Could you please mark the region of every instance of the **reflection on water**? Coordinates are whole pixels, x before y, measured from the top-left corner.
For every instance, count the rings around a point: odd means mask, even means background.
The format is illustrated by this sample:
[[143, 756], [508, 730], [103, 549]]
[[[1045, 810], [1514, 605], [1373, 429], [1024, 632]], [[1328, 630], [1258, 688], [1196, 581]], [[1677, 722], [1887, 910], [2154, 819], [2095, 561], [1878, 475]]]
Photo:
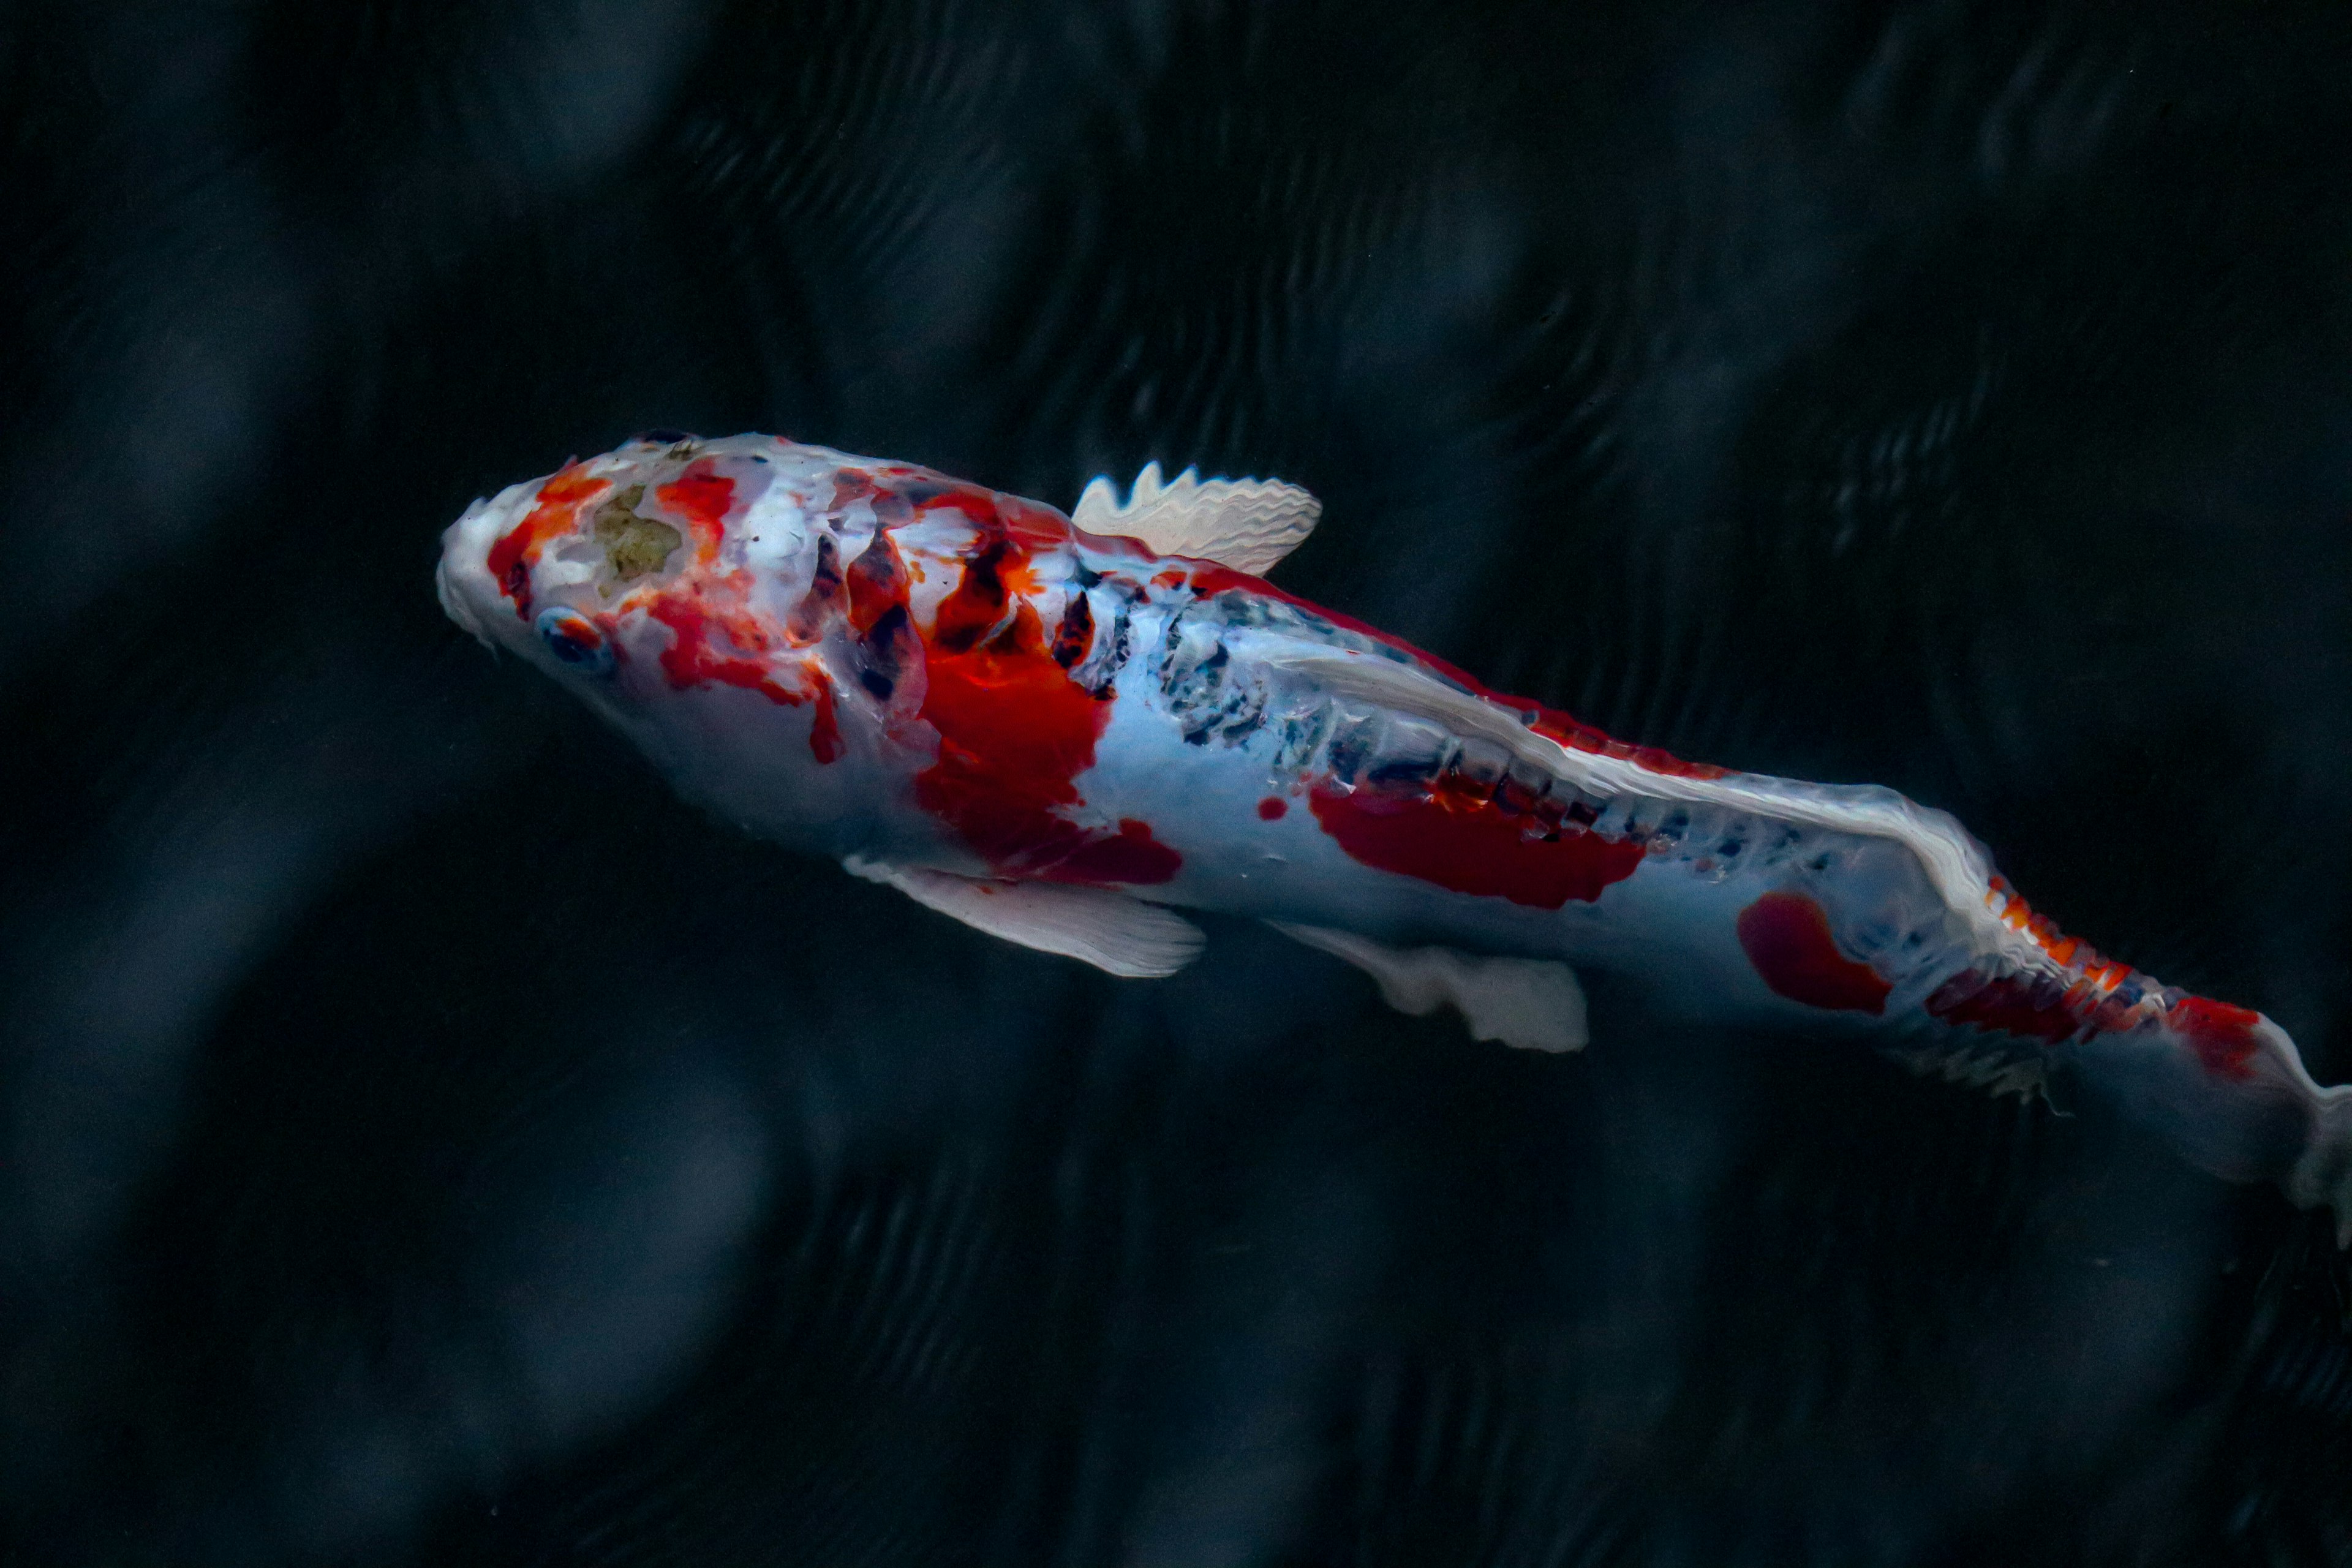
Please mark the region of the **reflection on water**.
[[2269, 1191], [2214, 1184], [2092, 1107], [2063, 1121], [1816, 1042], [1672, 1029], [1596, 985], [1590, 1052], [1537, 1059], [1388, 1013], [1353, 971], [1234, 921], [1175, 980], [1127, 984], [986, 940], [697, 816], [573, 705], [446, 623], [430, 589], [439, 530], [474, 497], [650, 426], [766, 430], [911, 459], [1066, 506], [1097, 471], [1277, 472], [1328, 508], [1282, 583], [1630, 738], [1759, 771], [1889, 784], [1967, 820], [2038, 903], [2133, 963], [2279, 1017], [2327, 1080], [2347, 1078], [2346, 700], [2345, 35], [2333, 14], [1773, 5], [1733, 15], [1516, 8], [499, 4], [22, 14], [0, 22], [12, 185], [0, 301], [16, 592], [0, 628], [13, 831], [1, 863], [0, 1509], [26, 1561], [1727, 1562], [2343, 1558], [2352, 1387], [2333, 1249]]

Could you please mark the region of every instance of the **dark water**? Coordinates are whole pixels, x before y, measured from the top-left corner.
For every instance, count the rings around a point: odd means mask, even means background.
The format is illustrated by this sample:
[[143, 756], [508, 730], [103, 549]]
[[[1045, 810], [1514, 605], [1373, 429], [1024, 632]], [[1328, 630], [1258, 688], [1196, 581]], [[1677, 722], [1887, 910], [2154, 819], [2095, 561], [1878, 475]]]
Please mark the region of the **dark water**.
[[1303, 482], [1328, 511], [1280, 580], [1626, 736], [1743, 768], [1890, 784], [1961, 816], [2042, 909], [2138, 966], [2277, 1016], [2326, 1082], [2352, 1075], [2352, 15], [2335, 5], [1083, 4], [54, 4], [1, 11], [0, 413], [8, 458], [0, 890], [0, 1563], [1627, 1564], [2352, 1562], [2352, 1336], [2333, 1246], [2269, 1190], [2215, 1184], [2091, 1107], [2064, 1121], [1817, 1041], [1669, 1031], [1599, 992], [1591, 1051], [1536, 1059], [1385, 1012], [1352, 971], [1236, 921], [1177, 980], [1125, 984], [987, 940], [701, 819], [543, 679], [484, 655], [433, 603], [437, 531], [472, 499], [646, 428], [761, 429], [920, 462], [1056, 503], [1150, 458]]

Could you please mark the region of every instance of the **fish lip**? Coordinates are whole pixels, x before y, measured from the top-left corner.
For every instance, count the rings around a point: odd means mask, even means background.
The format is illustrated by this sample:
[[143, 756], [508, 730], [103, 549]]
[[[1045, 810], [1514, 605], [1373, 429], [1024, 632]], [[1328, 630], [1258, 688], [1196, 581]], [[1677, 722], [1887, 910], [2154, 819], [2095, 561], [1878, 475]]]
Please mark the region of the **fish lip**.
[[446, 556], [436, 567], [436, 588], [440, 605], [448, 616], [484, 646], [495, 649], [496, 644], [452, 580]]
[[435, 566], [436, 595], [447, 616], [486, 647], [496, 652], [497, 644], [451, 571], [452, 556], [465, 538], [467, 527], [489, 510], [488, 503], [478, 498], [456, 522], [444, 531], [444, 549]]

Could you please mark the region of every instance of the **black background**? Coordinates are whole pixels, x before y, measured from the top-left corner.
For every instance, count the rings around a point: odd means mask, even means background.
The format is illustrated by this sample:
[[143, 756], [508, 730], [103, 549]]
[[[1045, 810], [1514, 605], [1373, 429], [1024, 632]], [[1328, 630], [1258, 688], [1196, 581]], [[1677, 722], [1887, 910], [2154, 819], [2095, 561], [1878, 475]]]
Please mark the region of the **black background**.
[[1821, 1042], [1664, 1030], [1601, 989], [1589, 1052], [1540, 1059], [1387, 1014], [1351, 971], [1231, 921], [1187, 974], [1145, 985], [1009, 948], [702, 820], [557, 690], [446, 623], [430, 591], [439, 531], [472, 499], [651, 427], [775, 430], [1068, 504], [1087, 477], [1160, 460], [1306, 483], [1328, 511], [1279, 580], [1626, 736], [1743, 768], [1890, 784], [1961, 816], [2041, 909], [2165, 980], [2269, 1010], [2327, 1081], [2352, 1075], [2352, 15], [2340, 5], [1502, 5], [516, 0], [40, 5], [0, 11], [0, 395], [8, 587], [0, 626], [0, 1563], [1633, 1564], [2352, 1562], [2352, 1336], [2326, 1225], [2197, 1174], [2092, 1106], [2064, 1121]]

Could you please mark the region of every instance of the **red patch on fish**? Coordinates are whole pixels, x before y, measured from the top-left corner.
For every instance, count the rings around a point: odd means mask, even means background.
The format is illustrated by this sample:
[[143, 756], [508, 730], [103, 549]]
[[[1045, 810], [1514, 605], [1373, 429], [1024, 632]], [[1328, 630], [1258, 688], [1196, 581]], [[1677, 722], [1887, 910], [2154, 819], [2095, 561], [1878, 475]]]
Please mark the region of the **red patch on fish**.
[[767, 656], [769, 639], [756, 619], [741, 609], [719, 609], [709, 605], [698, 592], [658, 596], [646, 606], [646, 615], [673, 632], [672, 642], [660, 655], [660, 666], [673, 689], [683, 690], [712, 683], [755, 690], [779, 705], [798, 707], [814, 699], [815, 706], [809, 742], [813, 756], [821, 764], [836, 761], [842, 751], [834, 689], [824, 670], [812, 665], [801, 668], [813, 688], [807, 692], [782, 683]]
[[913, 488], [908, 492], [918, 511], [950, 510], [960, 511], [992, 538], [1000, 532], [1009, 542], [1015, 560], [1025, 561], [1028, 552], [1059, 546], [1070, 540], [1074, 532], [1066, 518], [1055, 510], [1020, 497], [993, 491], [971, 483], [933, 479]]
[[845, 465], [835, 469], [832, 476], [832, 491], [826, 509], [836, 516], [858, 500], [871, 499], [877, 489], [870, 475], [859, 469]]
[[780, 706], [797, 707], [815, 701], [808, 743], [817, 763], [832, 763], [842, 752], [835, 691], [824, 669], [812, 662], [777, 659], [778, 646], [813, 641], [822, 633], [821, 619], [843, 592], [836, 557], [822, 548], [807, 617], [778, 628], [751, 606], [752, 575], [747, 567], [722, 574], [708, 570], [717, 559], [725, 537], [725, 518], [737, 503], [736, 479], [719, 472], [714, 459], [701, 458], [652, 493], [663, 510], [686, 523], [695, 541], [695, 572], [645, 604], [646, 616], [670, 630], [672, 639], [658, 658], [665, 678], [676, 690], [719, 684], [756, 691]]
[[1256, 814], [1262, 820], [1270, 821], [1279, 820], [1286, 816], [1288, 808], [1287, 802], [1279, 796], [1267, 796], [1260, 800], [1256, 808]]
[[2113, 988], [2133, 974], [2128, 966], [2113, 963], [2089, 945], [2063, 932], [2051, 920], [2033, 911], [2028, 903], [1998, 874], [1989, 878], [1988, 907], [1997, 906], [1997, 915], [2003, 924], [2024, 934], [2059, 964], [2095, 985]]
[[2052, 976], [1988, 975], [1972, 969], [1944, 983], [1923, 1005], [1929, 1016], [1956, 1026], [1969, 1026], [2056, 1045], [2085, 1031], [2096, 1032], [2097, 1024], [2083, 1016], [2075, 984]]
[[830, 764], [841, 757], [843, 746], [838, 722], [836, 699], [832, 681], [820, 666], [812, 663], [804, 667], [814, 683], [815, 708], [810, 739], [810, 747], [814, 760], [822, 764]]
[[1009, 599], [1030, 583], [1025, 560], [1016, 552], [1013, 540], [992, 511], [982, 524], [982, 536], [964, 556], [959, 583], [937, 605], [928, 640], [934, 648], [948, 654], [964, 652], [1004, 625]]
[[[1026, 563], [1010, 533], [983, 522], [984, 538], [956, 589], [943, 601], [925, 653], [925, 690], [920, 713], [940, 734], [938, 761], [915, 778], [917, 802], [949, 825], [992, 866], [1009, 877], [1090, 884], [1158, 884], [1171, 879], [1182, 864], [1179, 853], [1155, 839], [1148, 824], [1129, 817], [1109, 830], [1080, 825], [1064, 814], [1082, 802], [1074, 780], [1094, 764], [1096, 746], [1110, 717], [1110, 703], [1072, 680], [1049, 643], [1034, 605], [1009, 591], [1009, 582], [1025, 581]], [[957, 495], [958, 508], [972, 517], [971, 497]], [[1003, 628], [983, 643], [972, 640], [1002, 621]]]
[[660, 666], [674, 689], [684, 689], [712, 682], [757, 690], [781, 705], [798, 706], [808, 698], [778, 683], [765, 657], [767, 637], [748, 616], [710, 609], [697, 594], [673, 594], [655, 599], [646, 609], [649, 617], [672, 630], [673, 641], [660, 655]]
[[715, 560], [724, 538], [723, 520], [734, 502], [735, 482], [731, 478], [718, 473], [714, 460], [707, 458], [691, 462], [677, 479], [655, 489], [656, 499], [672, 513], [686, 520], [696, 540], [698, 563], [707, 565]]
[[1175, 850], [1156, 840], [1148, 824], [1137, 818], [1121, 818], [1115, 834], [1085, 836], [1080, 843], [1043, 874], [1044, 879], [1066, 883], [1147, 885], [1167, 882], [1181, 868], [1181, 859]]
[[1322, 828], [1351, 858], [1373, 868], [1412, 877], [1467, 895], [1499, 897], [1528, 907], [1557, 910], [1570, 900], [1592, 902], [1611, 885], [1632, 875], [1645, 856], [1640, 844], [1612, 840], [1570, 826], [1537, 837], [1528, 834], [1528, 819], [1456, 786], [1423, 789], [1348, 788], [1325, 781], [1311, 789], [1307, 804]]
[[870, 633], [890, 609], [907, 605], [908, 576], [895, 544], [886, 533], [877, 532], [870, 544], [851, 563], [845, 576], [849, 624], [861, 637]]
[[1742, 910], [1737, 922], [1737, 937], [1762, 982], [1777, 994], [1799, 1003], [1825, 1009], [1881, 1015], [1892, 986], [1867, 964], [1846, 957], [1837, 947], [1826, 914], [1813, 899], [1799, 894], [1770, 891]]
[[2167, 1023], [2187, 1040], [2210, 1075], [2239, 1082], [2252, 1076], [2251, 1061], [2259, 1048], [2253, 1032], [2262, 1016], [2255, 1011], [2191, 994], [2176, 1003], [2167, 1014]]
[[581, 507], [612, 489], [610, 480], [583, 476], [576, 467], [562, 469], [541, 484], [533, 510], [489, 547], [486, 565], [503, 595], [515, 604], [518, 615], [528, 617], [532, 604], [530, 574], [546, 542], [575, 528]]

